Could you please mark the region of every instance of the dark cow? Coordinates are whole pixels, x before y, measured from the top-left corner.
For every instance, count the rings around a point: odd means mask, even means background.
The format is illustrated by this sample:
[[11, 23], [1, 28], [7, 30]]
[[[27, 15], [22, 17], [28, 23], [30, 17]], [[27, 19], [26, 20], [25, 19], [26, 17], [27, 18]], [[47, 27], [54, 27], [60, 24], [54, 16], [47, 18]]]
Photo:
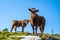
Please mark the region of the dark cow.
[[30, 15], [30, 22], [33, 29], [33, 35], [34, 33], [34, 25], [35, 27], [36, 33], [37, 35], [37, 30], [38, 26], [41, 32], [42, 34], [44, 32], [45, 20], [46, 19], [42, 16], [37, 15], [36, 12], [40, 11], [35, 9], [36, 8], [32, 8], [30, 9], [29, 7]]
[[16, 28], [21, 26], [22, 28], [22, 32], [24, 32], [24, 27], [26, 27], [27, 23], [28, 25], [29, 20], [13, 20], [12, 22], [12, 26], [11, 31], [11, 33], [14, 27], [16, 33]]

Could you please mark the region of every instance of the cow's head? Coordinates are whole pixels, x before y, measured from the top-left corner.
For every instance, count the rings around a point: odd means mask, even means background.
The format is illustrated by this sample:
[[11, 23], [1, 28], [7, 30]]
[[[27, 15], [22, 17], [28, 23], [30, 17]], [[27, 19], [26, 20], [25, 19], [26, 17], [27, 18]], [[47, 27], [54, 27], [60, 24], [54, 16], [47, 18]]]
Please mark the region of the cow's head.
[[29, 22], [29, 21], [30, 20], [26, 19], [24, 20], [27, 25]]
[[31, 8], [28, 9], [29, 11], [34, 13], [40, 11], [38, 10], [37, 10], [34, 8], [29, 9]]

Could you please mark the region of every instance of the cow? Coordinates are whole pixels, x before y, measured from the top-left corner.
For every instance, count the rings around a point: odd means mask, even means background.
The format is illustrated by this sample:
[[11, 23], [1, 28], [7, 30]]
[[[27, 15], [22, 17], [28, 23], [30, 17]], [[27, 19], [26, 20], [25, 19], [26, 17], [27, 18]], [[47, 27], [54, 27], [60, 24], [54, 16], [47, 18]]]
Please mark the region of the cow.
[[39, 15], [35, 13], [39, 11], [39, 10], [34, 9], [36, 8], [30, 8], [28, 9], [30, 12], [30, 23], [32, 27], [33, 31], [33, 35], [34, 34], [34, 30], [36, 30], [36, 35], [37, 33], [37, 28], [39, 27], [40, 30], [43, 35], [45, 23], [45, 18], [43, 16], [39, 16]]
[[24, 32], [24, 28], [25, 28], [29, 21], [30, 20], [13, 20], [12, 22], [12, 26], [11, 31], [11, 33], [14, 27], [16, 33], [16, 28], [21, 26], [22, 28], [22, 32]]

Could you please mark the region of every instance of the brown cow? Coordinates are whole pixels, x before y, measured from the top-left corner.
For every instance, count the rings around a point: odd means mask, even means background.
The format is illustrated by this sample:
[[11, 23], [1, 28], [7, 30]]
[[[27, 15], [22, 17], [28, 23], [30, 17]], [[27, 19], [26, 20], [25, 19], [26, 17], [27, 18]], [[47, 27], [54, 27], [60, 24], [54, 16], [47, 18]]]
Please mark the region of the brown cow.
[[29, 7], [30, 15], [30, 22], [33, 29], [33, 35], [34, 33], [34, 25], [35, 27], [36, 33], [37, 35], [37, 30], [38, 26], [41, 32], [42, 34], [44, 32], [45, 20], [46, 19], [42, 16], [37, 15], [36, 12], [40, 11], [35, 9], [36, 8], [32, 8], [30, 9]]
[[12, 22], [12, 26], [11, 31], [11, 33], [14, 27], [16, 33], [16, 28], [21, 26], [22, 28], [22, 32], [24, 32], [24, 27], [26, 27], [27, 23], [28, 25], [29, 20], [13, 20]]

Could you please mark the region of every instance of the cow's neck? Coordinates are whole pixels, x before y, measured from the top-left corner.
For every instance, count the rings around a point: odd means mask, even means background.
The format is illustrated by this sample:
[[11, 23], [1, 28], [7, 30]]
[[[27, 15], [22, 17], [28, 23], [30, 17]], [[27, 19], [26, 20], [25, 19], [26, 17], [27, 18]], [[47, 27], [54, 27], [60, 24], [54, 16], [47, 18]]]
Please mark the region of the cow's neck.
[[30, 18], [36, 17], [36, 14], [31, 12], [30, 14]]

